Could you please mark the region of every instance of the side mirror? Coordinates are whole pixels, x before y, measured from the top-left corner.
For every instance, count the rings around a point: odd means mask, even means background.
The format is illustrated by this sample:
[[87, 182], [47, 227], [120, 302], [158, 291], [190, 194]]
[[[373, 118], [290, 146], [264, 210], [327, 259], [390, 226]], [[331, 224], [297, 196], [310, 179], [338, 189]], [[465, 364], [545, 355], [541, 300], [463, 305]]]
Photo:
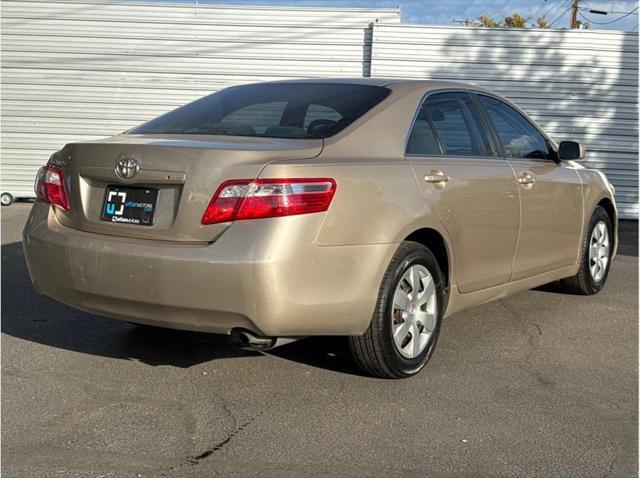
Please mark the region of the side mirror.
[[573, 141], [562, 141], [559, 145], [559, 152], [558, 152], [560, 160], [580, 160], [584, 159], [585, 155], [585, 149], [583, 145], [577, 142]]

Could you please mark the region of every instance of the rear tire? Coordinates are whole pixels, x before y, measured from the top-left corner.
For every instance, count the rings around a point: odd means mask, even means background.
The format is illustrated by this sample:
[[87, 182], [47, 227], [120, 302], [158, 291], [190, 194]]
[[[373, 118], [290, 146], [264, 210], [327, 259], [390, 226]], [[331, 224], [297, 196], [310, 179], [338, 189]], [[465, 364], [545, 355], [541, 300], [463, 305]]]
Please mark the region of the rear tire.
[[353, 357], [359, 368], [371, 375], [384, 378], [405, 378], [416, 374], [422, 369], [432, 356], [439, 334], [442, 315], [444, 308], [444, 278], [437, 261], [431, 251], [421, 244], [405, 241], [399, 247], [386, 271], [382, 281], [375, 310], [369, 327], [362, 336], [349, 337], [349, 346]]
[[559, 287], [562, 292], [579, 295], [592, 295], [598, 293], [605, 285], [610, 268], [613, 249], [613, 231], [611, 219], [605, 209], [598, 205], [592, 216], [585, 234], [582, 240], [580, 254], [580, 267], [576, 275], [559, 281]]

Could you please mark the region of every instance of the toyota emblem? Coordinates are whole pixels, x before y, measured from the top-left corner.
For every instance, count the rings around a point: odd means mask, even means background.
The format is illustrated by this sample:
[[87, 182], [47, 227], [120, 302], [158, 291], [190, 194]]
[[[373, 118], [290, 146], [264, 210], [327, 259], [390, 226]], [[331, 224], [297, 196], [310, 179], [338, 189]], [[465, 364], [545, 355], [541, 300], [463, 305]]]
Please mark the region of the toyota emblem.
[[139, 169], [139, 164], [135, 159], [131, 158], [121, 158], [117, 163], [115, 170], [116, 174], [120, 177], [124, 179], [129, 179], [134, 177], [137, 173]]

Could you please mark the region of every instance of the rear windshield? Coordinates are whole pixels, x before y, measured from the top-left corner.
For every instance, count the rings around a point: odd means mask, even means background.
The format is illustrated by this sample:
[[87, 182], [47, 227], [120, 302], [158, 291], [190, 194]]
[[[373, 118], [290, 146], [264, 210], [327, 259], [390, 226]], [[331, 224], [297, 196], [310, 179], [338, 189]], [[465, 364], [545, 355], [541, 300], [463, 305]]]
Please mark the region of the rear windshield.
[[261, 84], [231, 87], [202, 98], [170, 112], [128, 131], [128, 134], [194, 134], [288, 138], [293, 139], [326, 138], [339, 132], [364, 114], [388, 95], [390, 91], [383, 87], [367, 85], [324, 83], [283, 83], [279, 84]]

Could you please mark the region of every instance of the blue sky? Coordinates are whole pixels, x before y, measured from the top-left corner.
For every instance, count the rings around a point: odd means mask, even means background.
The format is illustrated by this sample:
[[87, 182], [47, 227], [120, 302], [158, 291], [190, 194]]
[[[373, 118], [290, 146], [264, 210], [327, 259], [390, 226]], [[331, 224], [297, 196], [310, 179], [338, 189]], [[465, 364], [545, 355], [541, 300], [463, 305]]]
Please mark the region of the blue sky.
[[[266, 5], [356, 7], [396, 7], [400, 5], [403, 23], [415, 23], [449, 25], [455, 25], [454, 20], [462, 20], [466, 18], [476, 18], [483, 13], [497, 18], [501, 18], [516, 11], [526, 17], [532, 16], [532, 20], [545, 13], [549, 21], [559, 28], [569, 26], [571, 0], [211, 0], [198, 0], [198, 3], [207, 3], [233, 5]], [[591, 22], [591, 28], [630, 31], [638, 29], [638, 12], [621, 19], [625, 13], [637, 8], [639, 2], [630, 0], [581, 0], [581, 13]], [[605, 16], [589, 13], [588, 8], [612, 12]], [[602, 23], [611, 22], [606, 24], [596, 24], [596, 22]]]

